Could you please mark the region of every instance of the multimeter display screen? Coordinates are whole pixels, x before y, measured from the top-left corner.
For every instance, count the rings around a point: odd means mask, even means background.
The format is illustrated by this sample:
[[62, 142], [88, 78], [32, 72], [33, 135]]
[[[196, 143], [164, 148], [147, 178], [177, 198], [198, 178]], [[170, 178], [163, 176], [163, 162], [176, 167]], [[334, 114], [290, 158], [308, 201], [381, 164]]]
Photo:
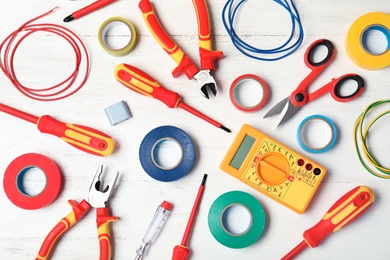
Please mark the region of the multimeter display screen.
[[241, 166], [245, 159], [248, 153], [252, 147], [256, 139], [253, 137], [249, 135], [245, 135], [245, 136], [237, 151], [229, 164], [238, 170]]

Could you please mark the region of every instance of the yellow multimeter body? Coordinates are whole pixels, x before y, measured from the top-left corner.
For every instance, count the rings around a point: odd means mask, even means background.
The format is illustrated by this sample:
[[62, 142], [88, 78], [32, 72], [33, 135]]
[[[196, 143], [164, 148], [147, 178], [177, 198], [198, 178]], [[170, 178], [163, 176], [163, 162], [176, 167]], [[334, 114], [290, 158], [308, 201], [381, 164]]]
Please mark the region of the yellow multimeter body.
[[278, 202], [300, 214], [304, 213], [312, 198], [326, 173], [326, 169], [318, 164], [275, 140], [256, 129], [244, 123], [228, 151], [220, 166], [222, 170], [259, 191]]

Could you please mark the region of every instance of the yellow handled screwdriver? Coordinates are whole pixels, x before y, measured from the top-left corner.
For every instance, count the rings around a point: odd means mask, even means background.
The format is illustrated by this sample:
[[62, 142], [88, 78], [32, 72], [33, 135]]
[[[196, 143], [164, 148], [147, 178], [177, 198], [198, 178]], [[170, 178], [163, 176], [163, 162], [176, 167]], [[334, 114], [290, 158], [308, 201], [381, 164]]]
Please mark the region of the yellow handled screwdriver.
[[218, 128], [230, 133], [230, 129], [227, 128], [218, 122], [210, 118], [199, 111], [188, 105], [182, 101], [180, 95], [177, 93], [169, 90], [160, 85], [159, 83], [150, 76], [141, 70], [127, 64], [119, 64], [116, 68], [114, 74], [116, 79], [125, 86], [140, 94], [157, 99], [166, 104], [170, 108], [180, 107], [181, 108], [204, 120]]
[[317, 224], [303, 233], [304, 240], [281, 259], [284, 260], [291, 260], [309, 245], [311, 248], [316, 247], [329, 235], [339, 230], [354, 221], [370, 207], [374, 201], [375, 197], [373, 192], [368, 186], [358, 186], [351, 190], [338, 200], [333, 205]]
[[64, 123], [55, 119], [48, 115], [44, 115], [40, 117], [35, 116], [0, 103], [0, 111], [4, 112], [37, 125], [37, 127], [40, 132], [55, 135], [71, 145], [85, 152], [96, 155], [103, 156], [107, 156], [112, 153], [116, 142], [109, 136], [95, 129], [86, 126]]

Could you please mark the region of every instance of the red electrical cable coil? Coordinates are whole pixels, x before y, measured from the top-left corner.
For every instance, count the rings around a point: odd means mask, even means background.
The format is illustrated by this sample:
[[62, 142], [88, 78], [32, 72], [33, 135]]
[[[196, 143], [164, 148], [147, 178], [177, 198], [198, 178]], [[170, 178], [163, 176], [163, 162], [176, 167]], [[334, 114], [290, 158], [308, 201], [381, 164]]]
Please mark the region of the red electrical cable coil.
[[[41, 101], [52, 101], [65, 98], [77, 92], [85, 83], [89, 75], [90, 65], [89, 56], [86, 47], [80, 38], [72, 31], [62, 26], [48, 23], [34, 24], [31, 23], [53, 12], [57, 7], [26, 22], [4, 39], [0, 46], [0, 67], [2, 70], [12, 83], [21, 93], [30, 98]], [[19, 82], [14, 70], [14, 62], [13, 62], [16, 50], [22, 41], [31, 34], [42, 31], [54, 34], [59, 36], [66, 40], [71, 46], [75, 54], [76, 62], [73, 72], [64, 80], [50, 87], [38, 88], [33, 88], [25, 86]], [[83, 60], [83, 53], [86, 56], [85, 61], [86, 65], [84, 77], [80, 83], [76, 87], [72, 87], [76, 80]], [[16, 36], [22, 32], [26, 33], [17, 40], [16, 41]], [[4, 46], [4, 53], [1, 55], [3, 48]]]

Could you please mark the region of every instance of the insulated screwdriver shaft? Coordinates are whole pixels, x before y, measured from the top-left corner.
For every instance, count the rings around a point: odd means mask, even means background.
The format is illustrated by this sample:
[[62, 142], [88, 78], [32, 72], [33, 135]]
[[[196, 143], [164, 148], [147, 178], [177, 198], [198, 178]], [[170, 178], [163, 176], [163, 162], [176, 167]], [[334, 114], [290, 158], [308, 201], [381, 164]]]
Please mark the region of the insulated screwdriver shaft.
[[179, 94], [175, 92], [169, 90], [160, 85], [159, 83], [150, 76], [144, 72], [134, 67], [127, 64], [121, 64], [116, 67], [115, 72], [115, 78], [121, 83], [125, 86], [141, 94], [146, 96], [155, 98], [166, 104], [170, 108], [180, 107], [189, 112], [213, 125], [227, 132], [231, 132], [230, 130], [218, 122], [210, 118], [199, 111], [188, 105], [183, 102]]
[[110, 155], [113, 151], [116, 142], [109, 136], [95, 129], [80, 125], [76, 125], [62, 122], [55, 119], [48, 115], [44, 115], [40, 117], [35, 116], [0, 103], [0, 111], [4, 112], [37, 125], [38, 130], [43, 133], [46, 133], [57, 136], [66, 142], [82, 151], [95, 155], [106, 156]]
[[316, 225], [304, 232], [303, 236], [304, 240], [286, 255], [281, 260], [291, 260], [308, 246], [312, 247], [316, 247], [329, 235], [339, 230], [352, 222], [368, 209], [374, 201], [375, 197], [373, 191], [369, 188], [365, 186], [358, 186], [347, 193], [336, 202]]

